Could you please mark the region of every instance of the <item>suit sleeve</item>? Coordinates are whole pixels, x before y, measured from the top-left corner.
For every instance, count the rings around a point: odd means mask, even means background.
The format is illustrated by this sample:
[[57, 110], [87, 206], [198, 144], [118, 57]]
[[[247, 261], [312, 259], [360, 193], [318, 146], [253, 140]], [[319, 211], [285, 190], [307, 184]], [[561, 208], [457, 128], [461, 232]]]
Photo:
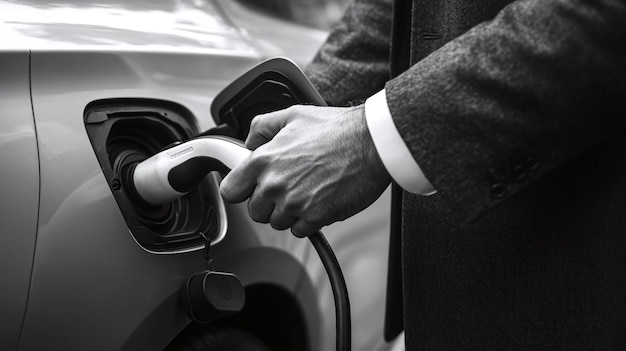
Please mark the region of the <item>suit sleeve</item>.
[[519, 0], [504, 8], [492, 21], [481, 24], [447, 44], [386, 84], [386, 93], [391, 115], [402, 137], [426, 176], [451, 208], [471, 220], [521, 190], [529, 183], [595, 145], [625, 133], [626, 105], [626, 4], [619, 0]]
[[385, 83], [389, 78], [389, 45], [391, 32], [392, 0], [354, 0], [348, 7], [341, 20], [331, 32], [310, 65], [306, 67], [305, 72], [316, 88], [330, 105], [344, 105], [362, 102], [367, 98], [383, 88]]

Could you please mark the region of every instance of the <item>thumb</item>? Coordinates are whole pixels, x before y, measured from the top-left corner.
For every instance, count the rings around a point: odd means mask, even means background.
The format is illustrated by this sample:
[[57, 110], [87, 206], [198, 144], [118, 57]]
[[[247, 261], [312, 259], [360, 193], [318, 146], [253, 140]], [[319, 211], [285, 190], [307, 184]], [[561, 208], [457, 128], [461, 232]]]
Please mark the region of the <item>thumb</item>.
[[252, 120], [249, 133], [245, 143], [246, 147], [251, 150], [255, 150], [255, 149], [271, 140], [289, 121], [291, 113], [290, 112], [290, 108], [279, 110], [279, 111], [258, 115]]

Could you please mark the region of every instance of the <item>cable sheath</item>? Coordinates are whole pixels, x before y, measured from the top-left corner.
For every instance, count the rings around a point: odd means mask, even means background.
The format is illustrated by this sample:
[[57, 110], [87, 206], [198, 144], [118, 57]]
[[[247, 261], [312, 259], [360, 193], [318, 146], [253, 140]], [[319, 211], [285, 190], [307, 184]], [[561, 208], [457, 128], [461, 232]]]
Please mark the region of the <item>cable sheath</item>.
[[319, 231], [308, 236], [310, 241], [314, 247], [323, 264], [328, 275], [335, 302], [336, 324], [336, 351], [350, 351], [351, 347], [351, 327], [350, 306], [346, 283], [337, 259], [332, 250], [328, 242], [322, 233]]

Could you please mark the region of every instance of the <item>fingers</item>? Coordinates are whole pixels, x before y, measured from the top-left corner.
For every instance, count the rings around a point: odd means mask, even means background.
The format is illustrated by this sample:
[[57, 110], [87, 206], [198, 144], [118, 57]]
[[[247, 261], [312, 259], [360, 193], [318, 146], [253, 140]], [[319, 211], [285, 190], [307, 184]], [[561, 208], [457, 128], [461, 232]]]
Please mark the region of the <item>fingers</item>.
[[[242, 202], [251, 196], [257, 183], [257, 179], [262, 173], [266, 165], [262, 157], [258, 157], [258, 154], [252, 153], [250, 157], [237, 167], [230, 172], [222, 181], [220, 188], [220, 192], [222, 196], [227, 202], [234, 203]], [[283, 110], [257, 116], [252, 120], [249, 134], [245, 143], [246, 147], [251, 150], [255, 150], [269, 141], [288, 123], [291, 112], [291, 107]]]
[[271, 198], [262, 194], [262, 191], [254, 191], [252, 194], [248, 203], [248, 212], [250, 217], [255, 221], [261, 223], [269, 223], [271, 227], [277, 230], [285, 230], [291, 228], [292, 233], [296, 236], [301, 238], [309, 235], [319, 230], [321, 226], [312, 224], [303, 219], [280, 208], [274, 202]]
[[269, 223], [273, 212], [275, 207], [274, 202], [260, 194], [260, 191], [254, 191], [248, 203], [248, 211], [249, 215], [254, 221], [262, 223]]
[[266, 143], [272, 139], [289, 121], [289, 117], [291, 113], [291, 108], [286, 109], [266, 114], [258, 115], [252, 120], [249, 134], [245, 142], [246, 148], [253, 150]]
[[[306, 147], [311, 144], [300, 142], [298, 136], [291, 133], [304, 121], [308, 121], [306, 125], [317, 126], [307, 116], [305, 107], [294, 106], [289, 108], [255, 117], [251, 123], [250, 132], [245, 144], [247, 148], [254, 150], [247, 160], [230, 172], [221, 183], [220, 192], [227, 202], [241, 202], [250, 197], [248, 204], [249, 215], [254, 221], [271, 224], [274, 229], [281, 230], [291, 228], [293, 234], [299, 237], [304, 237], [319, 230], [321, 225], [314, 225], [308, 211], [309, 195], [299, 196], [287, 196], [296, 193], [306, 194], [311, 191], [310, 181], [302, 182], [302, 175], [308, 173], [301, 171], [298, 154], [308, 155], [312, 152]], [[287, 157], [283, 157], [288, 149]], [[314, 155], [320, 150], [315, 149]]]
[[238, 203], [243, 201], [251, 196], [257, 184], [257, 176], [261, 171], [261, 169], [256, 169], [249, 158], [237, 167], [230, 172], [228, 174], [222, 181], [220, 185], [220, 194], [224, 200], [230, 203]]
[[284, 230], [288, 229], [298, 220], [297, 216], [284, 210], [283, 206], [276, 205], [272, 197], [268, 196], [266, 191], [260, 189], [260, 185], [253, 193], [248, 203], [248, 211], [249, 215], [254, 221], [262, 223], [269, 223], [275, 230]]
[[261, 191], [254, 191], [248, 203], [248, 212], [250, 217], [255, 221], [261, 223], [270, 223], [271, 227], [277, 230], [285, 230], [291, 228], [297, 221], [304, 222], [298, 219], [298, 217], [283, 210], [278, 208], [270, 198], [261, 194]]
[[272, 227], [277, 230], [285, 230], [290, 228], [298, 219], [296, 215], [289, 214], [275, 206], [273, 213], [272, 213], [269, 221]]
[[305, 220], [300, 218], [291, 226], [291, 231], [294, 236], [301, 238], [305, 237], [314, 233], [321, 229], [322, 226], [310, 223]]

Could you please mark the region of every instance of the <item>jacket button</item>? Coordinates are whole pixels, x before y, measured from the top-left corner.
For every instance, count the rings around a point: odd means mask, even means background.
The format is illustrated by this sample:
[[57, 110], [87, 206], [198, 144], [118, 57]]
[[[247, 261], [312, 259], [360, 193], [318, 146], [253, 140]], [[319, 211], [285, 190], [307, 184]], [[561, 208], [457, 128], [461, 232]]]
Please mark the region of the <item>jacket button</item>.
[[491, 196], [494, 198], [502, 198], [506, 195], [507, 191], [506, 186], [501, 183], [497, 183], [492, 185], [491, 190]]
[[517, 165], [519, 166], [514, 167], [513, 172], [514, 175], [516, 180], [521, 181], [523, 181], [527, 176], [527, 171], [525, 167], [521, 165]]
[[525, 161], [526, 166], [529, 169], [534, 171], [535, 170], [539, 167], [540, 164], [537, 158], [530, 156], [531, 157], [527, 157]]

